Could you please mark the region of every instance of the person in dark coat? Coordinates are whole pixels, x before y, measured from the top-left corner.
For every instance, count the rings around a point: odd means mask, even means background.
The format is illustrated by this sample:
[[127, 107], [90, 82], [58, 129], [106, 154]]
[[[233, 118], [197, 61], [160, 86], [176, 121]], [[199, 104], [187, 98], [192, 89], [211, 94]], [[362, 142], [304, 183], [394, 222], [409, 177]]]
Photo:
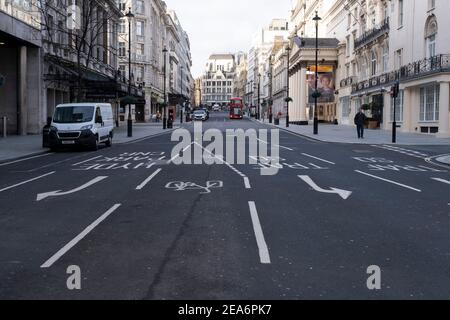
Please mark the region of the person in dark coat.
[[365, 123], [367, 119], [366, 115], [364, 113], [362, 108], [361, 108], [355, 117], [354, 122], [357, 127], [358, 140], [359, 139], [364, 139], [364, 129]]

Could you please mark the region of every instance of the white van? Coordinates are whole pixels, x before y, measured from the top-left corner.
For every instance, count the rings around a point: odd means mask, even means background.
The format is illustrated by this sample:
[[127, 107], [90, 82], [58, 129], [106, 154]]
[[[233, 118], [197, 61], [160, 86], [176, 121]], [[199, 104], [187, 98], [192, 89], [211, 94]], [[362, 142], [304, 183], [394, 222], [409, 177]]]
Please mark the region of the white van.
[[111, 104], [101, 103], [78, 103], [74, 104], [64, 104], [56, 106], [49, 130], [49, 145], [52, 150], [62, 146], [84, 146], [97, 151], [100, 143], [105, 143], [107, 147], [111, 147], [114, 130], [114, 124], [113, 113]]

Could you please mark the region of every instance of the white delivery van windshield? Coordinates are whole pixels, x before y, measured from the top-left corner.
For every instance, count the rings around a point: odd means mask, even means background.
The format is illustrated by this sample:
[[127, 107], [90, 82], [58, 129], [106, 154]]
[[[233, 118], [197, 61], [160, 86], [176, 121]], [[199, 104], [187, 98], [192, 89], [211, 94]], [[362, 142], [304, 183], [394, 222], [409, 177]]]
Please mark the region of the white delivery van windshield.
[[92, 121], [94, 113], [94, 106], [68, 106], [66, 107], [60, 107], [56, 109], [54, 116], [53, 123], [81, 123], [88, 122]]

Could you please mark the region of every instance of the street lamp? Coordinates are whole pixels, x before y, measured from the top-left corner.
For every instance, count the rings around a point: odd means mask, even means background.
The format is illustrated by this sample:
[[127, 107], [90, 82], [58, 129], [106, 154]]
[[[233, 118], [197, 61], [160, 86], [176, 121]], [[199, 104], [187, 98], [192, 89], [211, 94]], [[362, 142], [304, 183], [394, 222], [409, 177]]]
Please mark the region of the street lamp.
[[[131, 99], [131, 21], [134, 16], [131, 11], [131, 7], [130, 6], [129, 11], [125, 16], [128, 18], [129, 26], [128, 25], [129, 42], [129, 75], [128, 98]], [[131, 101], [129, 101], [129, 105], [128, 103], [129, 108], [127, 124], [127, 131], [128, 137], [132, 137], [132, 126], [131, 105]]]
[[167, 103], [166, 84], [166, 80], [167, 74], [166, 76], [167, 70], [166, 72], [167, 66], [167, 59], [166, 55], [168, 51], [165, 45], [163, 51], [164, 59], [164, 82], [163, 87], [164, 93], [164, 97], [163, 116], [163, 129], [166, 129], [167, 127], [167, 120], [166, 113]]
[[257, 108], [256, 120], [259, 120], [260, 118], [260, 87], [261, 79], [261, 75], [262, 74], [258, 73], [258, 99], [257, 106], [258, 110]]
[[315, 21], [316, 30], [315, 53], [315, 82], [314, 103], [314, 124], [313, 122], [314, 130], [314, 135], [318, 135], [318, 122], [317, 101], [319, 96], [318, 85], [318, 27], [319, 21], [322, 19], [318, 16], [318, 12], [316, 10], [316, 14], [312, 21]]
[[183, 74], [184, 66], [181, 66], [181, 95], [182, 103], [180, 111], [180, 122], [182, 125], [183, 121], [183, 115], [184, 103], [183, 88]]
[[286, 72], [287, 76], [286, 103], [287, 108], [286, 121], [286, 127], [289, 127], [289, 121], [290, 123], [289, 114], [289, 104], [290, 100], [289, 93], [290, 88], [289, 87], [289, 77], [290, 59], [290, 51], [292, 50], [290, 47], [290, 45], [287, 45], [285, 51], [286, 49], [287, 55], [287, 70]]
[[273, 96], [273, 61], [274, 55], [272, 54], [269, 59], [269, 74], [268, 72], [269, 80], [269, 103], [268, 105], [269, 109], [268, 111], [269, 123], [272, 123], [272, 118]]

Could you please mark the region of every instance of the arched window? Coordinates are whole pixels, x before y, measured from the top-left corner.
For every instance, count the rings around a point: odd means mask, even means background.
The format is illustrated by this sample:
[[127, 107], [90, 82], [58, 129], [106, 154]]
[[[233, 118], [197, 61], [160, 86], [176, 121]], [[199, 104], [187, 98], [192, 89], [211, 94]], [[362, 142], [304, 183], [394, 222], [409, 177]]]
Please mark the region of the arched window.
[[426, 55], [427, 58], [432, 58], [430, 57], [436, 56], [436, 40], [438, 29], [437, 21], [435, 16], [433, 15], [432, 15], [427, 19], [425, 33]]
[[387, 42], [383, 47], [383, 58], [382, 56], [383, 64], [383, 72], [387, 72], [389, 68], [389, 46]]
[[375, 50], [372, 50], [371, 53], [371, 76], [375, 76], [377, 73], [377, 56]]

